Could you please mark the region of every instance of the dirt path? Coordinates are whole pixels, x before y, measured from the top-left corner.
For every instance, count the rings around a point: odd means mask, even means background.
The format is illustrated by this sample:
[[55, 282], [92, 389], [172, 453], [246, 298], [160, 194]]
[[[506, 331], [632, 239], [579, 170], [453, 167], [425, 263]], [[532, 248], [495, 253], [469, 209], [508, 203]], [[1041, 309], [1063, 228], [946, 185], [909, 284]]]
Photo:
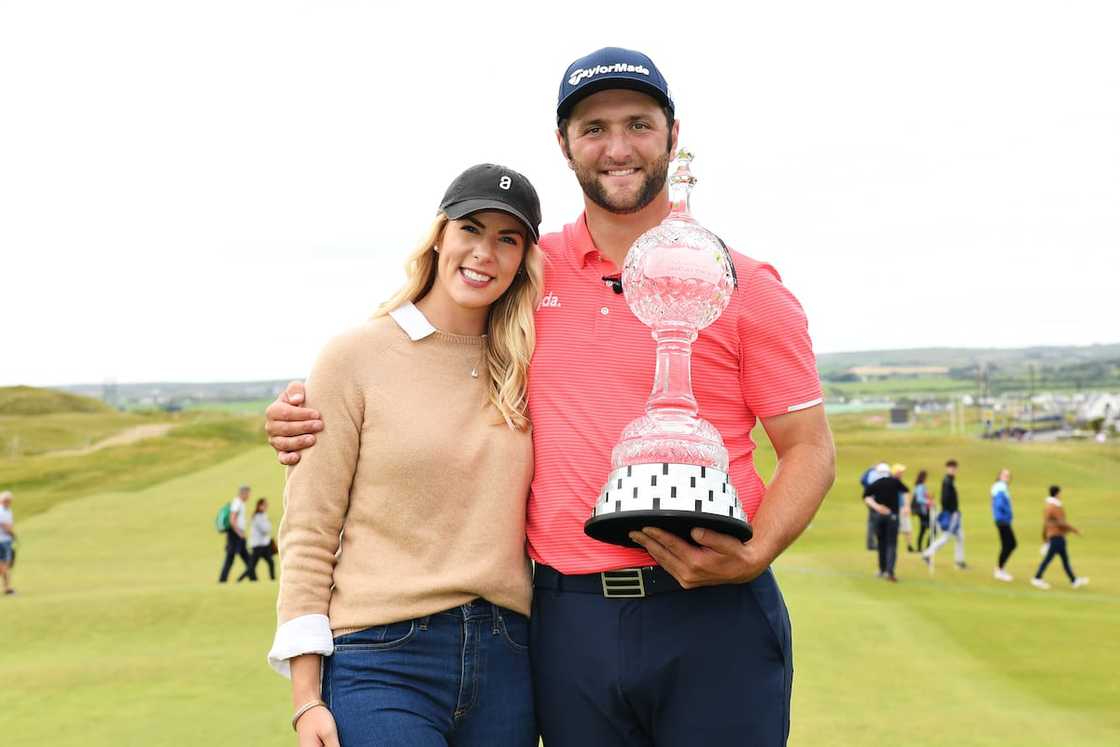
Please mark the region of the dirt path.
[[165, 423], [161, 424], [150, 424], [137, 426], [127, 429], [101, 441], [84, 448], [50, 452], [51, 456], [76, 456], [88, 454], [105, 448], [130, 444], [141, 440], [163, 436], [172, 428], [173, 424]]

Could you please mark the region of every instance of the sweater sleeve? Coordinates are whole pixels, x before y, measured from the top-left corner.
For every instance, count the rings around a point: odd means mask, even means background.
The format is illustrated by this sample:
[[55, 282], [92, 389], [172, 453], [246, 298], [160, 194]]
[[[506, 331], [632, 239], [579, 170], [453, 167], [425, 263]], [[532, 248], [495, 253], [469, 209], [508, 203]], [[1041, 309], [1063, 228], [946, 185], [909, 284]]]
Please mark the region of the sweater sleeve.
[[359, 360], [360, 338], [356, 332], [332, 340], [319, 356], [306, 383], [306, 405], [320, 412], [324, 426], [313, 447], [302, 452], [300, 462], [289, 470], [284, 495], [284, 512], [278, 532], [281, 572], [277, 609], [279, 626], [300, 616], [328, 614], [334, 568], [359, 453], [359, 443], [364, 413], [364, 399], [361, 385]]

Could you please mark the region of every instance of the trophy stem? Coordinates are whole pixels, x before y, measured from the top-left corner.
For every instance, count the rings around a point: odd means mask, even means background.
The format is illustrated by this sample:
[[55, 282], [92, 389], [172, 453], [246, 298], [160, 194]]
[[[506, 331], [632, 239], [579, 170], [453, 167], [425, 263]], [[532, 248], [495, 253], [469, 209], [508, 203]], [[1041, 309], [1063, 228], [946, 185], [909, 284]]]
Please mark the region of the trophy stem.
[[654, 383], [645, 411], [651, 415], [667, 411], [694, 416], [698, 415], [698, 405], [693, 393], [691, 378], [691, 343], [697, 338], [697, 330], [683, 326], [655, 327], [653, 336], [657, 343], [657, 359]]

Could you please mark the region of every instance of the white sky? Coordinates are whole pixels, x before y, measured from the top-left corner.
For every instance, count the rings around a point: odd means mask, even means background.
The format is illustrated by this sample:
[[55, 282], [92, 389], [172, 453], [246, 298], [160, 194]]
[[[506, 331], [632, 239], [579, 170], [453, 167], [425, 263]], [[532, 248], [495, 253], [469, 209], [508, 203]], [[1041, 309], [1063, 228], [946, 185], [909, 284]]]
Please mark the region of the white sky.
[[303, 375], [326, 338], [363, 319], [401, 282], [400, 261], [428, 223], [448, 182], [466, 166], [483, 161], [503, 162], [529, 175], [541, 193], [547, 230], [572, 221], [582, 209], [581, 193], [553, 142], [555, 94], [567, 63], [601, 46], [626, 46], [650, 53], [670, 82], [700, 184], [692, 202], [697, 218], [747, 255], [773, 262], [805, 306], [818, 352], [897, 347], [1079, 344], [1120, 341], [1116, 300], [1120, 262], [1120, 6], [1107, 2], [747, 2], [397, 3], [245, 1], [0, 2], [0, 385], [94, 382], [248, 380]]

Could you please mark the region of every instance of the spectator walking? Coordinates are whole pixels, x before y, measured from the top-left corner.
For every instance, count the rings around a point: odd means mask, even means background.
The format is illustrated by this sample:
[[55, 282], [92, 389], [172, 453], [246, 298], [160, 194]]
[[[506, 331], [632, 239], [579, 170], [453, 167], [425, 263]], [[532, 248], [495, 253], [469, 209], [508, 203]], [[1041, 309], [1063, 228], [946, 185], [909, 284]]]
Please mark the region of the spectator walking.
[[[919, 552], [923, 550], [923, 545], [930, 527], [930, 520], [934, 498], [930, 493], [926, 484], [928, 473], [924, 468], [917, 474], [911, 505], [912, 512], [919, 517], [920, 527], [916, 548]], [[924, 546], [928, 549], [928, 540]]]
[[242, 485], [239, 489], [238, 494], [230, 501], [229, 526], [226, 532], [225, 558], [220, 572], [219, 583], [226, 583], [235, 557], [240, 557], [245, 565], [249, 578], [255, 581], [256, 577], [251, 565], [246, 545], [247, 512], [246, 503], [249, 497], [250, 489], [249, 485]]
[[1000, 550], [996, 567], [993, 574], [995, 579], [1009, 583], [1013, 578], [1005, 569], [1005, 564], [1017, 546], [1017, 541], [1012, 528], [1013, 512], [1009, 485], [1012, 478], [1010, 469], [1003, 468], [1000, 472], [995, 483], [991, 487], [992, 514], [1000, 537]]
[[878, 553], [879, 577], [896, 583], [895, 569], [899, 526], [899, 515], [900, 505], [910, 490], [895, 476], [889, 474], [866, 486], [864, 493], [864, 501], [874, 513]]
[[955, 542], [955, 565], [960, 570], [966, 570], [963, 524], [963, 520], [959, 505], [959, 498], [955, 484], [955, 479], [958, 469], [958, 462], [954, 459], [949, 459], [945, 465], [946, 473], [943, 479], [941, 491], [941, 511], [938, 515], [938, 525], [941, 533], [921, 556], [928, 564], [940, 548], [952, 538]]
[[[900, 534], [905, 535], [907, 552], [911, 553], [915, 551], [912, 541], [912, 521], [910, 503], [907, 499], [908, 494], [899, 494], [899, 500], [900, 504], [899, 529]], [[895, 463], [891, 468], [891, 474], [901, 482], [906, 469], [906, 465]]]
[[11, 585], [11, 571], [14, 560], [14, 551], [13, 546], [15, 538], [13, 513], [11, 509], [13, 494], [9, 491], [2, 491], [0, 495], [0, 579], [3, 585], [3, 595], [10, 595], [15, 593]]
[[273, 560], [272, 526], [267, 512], [268, 506], [267, 499], [263, 497], [257, 501], [250, 525], [250, 533], [248, 542], [250, 553], [250, 564], [237, 580], [240, 581], [246, 578], [256, 581], [256, 571], [259, 561], [263, 559], [267, 564], [271, 581], [276, 579]]
[[1032, 585], [1040, 589], [1049, 589], [1051, 585], [1042, 578], [1049, 564], [1056, 555], [1060, 557], [1065, 571], [1074, 589], [1089, 584], [1088, 577], [1077, 577], [1072, 569], [1068, 555], [1066, 543], [1066, 535], [1072, 533], [1080, 535], [1080, 531], [1067, 522], [1063, 503], [1061, 499], [1061, 487], [1053, 484], [1049, 489], [1049, 496], [1045, 499], [1043, 532], [1043, 540], [1048, 543], [1047, 552], [1035, 575], [1031, 580]]
[[[870, 484], [883, 477], [889, 476], [890, 472], [889, 465], [885, 462], [881, 462], [876, 465], [869, 467], [861, 476], [860, 482], [861, 488], [861, 500], [864, 493]], [[876, 535], [876, 519], [877, 513], [869, 506], [868, 511], [866, 538], [866, 550], [871, 551], [876, 551], [878, 546]]]

